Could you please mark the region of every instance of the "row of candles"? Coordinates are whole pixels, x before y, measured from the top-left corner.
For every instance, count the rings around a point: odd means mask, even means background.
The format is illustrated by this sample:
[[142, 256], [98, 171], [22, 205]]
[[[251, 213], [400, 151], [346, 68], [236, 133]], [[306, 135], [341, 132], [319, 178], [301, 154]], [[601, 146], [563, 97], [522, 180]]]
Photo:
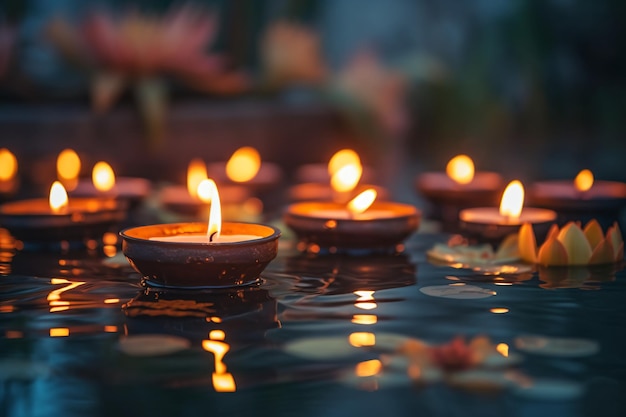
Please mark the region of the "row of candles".
[[[210, 208], [208, 223], [180, 223], [136, 227], [122, 232], [124, 252], [133, 266], [156, 284], [178, 286], [181, 274], [178, 267], [165, 271], [163, 262], [166, 258], [170, 264], [187, 264], [184, 286], [194, 286], [195, 279], [207, 283], [203, 277], [208, 274], [217, 278], [208, 281], [208, 286], [219, 286], [227, 282], [237, 285], [256, 280], [262, 270], [276, 255], [279, 231], [272, 226], [250, 223], [222, 223], [222, 205], [240, 206], [250, 195], [249, 191], [278, 184], [281, 171], [273, 164], [263, 163], [256, 149], [245, 147], [235, 152], [228, 162], [212, 164], [208, 170], [203, 161], [194, 160], [189, 165], [187, 186], [170, 186], [161, 190], [161, 202], [165, 208], [191, 210], [197, 214], [204, 207]], [[286, 224], [299, 238], [299, 249], [316, 252], [323, 248], [331, 252], [342, 249], [366, 250], [396, 248], [419, 227], [421, 211], [411, 205], [388, 201], [386, 190], [381, 186], [359, 184], [366, 170], [354, 150], [342, 150], [333, 156], [327, 166], [303, 166], [300, 173], [307, 179], [318, 177], [326, 180], [299, 184], [289, 189], [291, 200], [305, 200], [290, 204], [282, 216]], [[139, 178], [116, 178], [110, 165], [102, 161], [94, 164], [91, 181], [79, 180], [80, 160], [74, 151], [64, 150], [57, 159], [58, 180], [51, 187], [49, 199], [13, 201], [0, 206], [0, 223], [19, 239], [36, 240], [48, 235], [52, 240], [81, 239], [87, 234], [100, 233], [121, 220], [128, 206], [144, 199], [150, 193], [150, 181]], [[417, 177], [417, 189], [434, 203], [454, 208], [456, 219], [467, 233], [487, 239], [498, 239], [517, 230], [524, 223], [547, 228], [557, 220], [557, 212], [548, 208], [524, 207], [524, 188], [520, 181], [512, 181], [503, 192], [499, 208], [492, 205], [494, 197], [501, 193], [503, 178], [494, 172], [476, 172], [470, 157], [463, 155], [451, 159], [445, 172], [428, 172]], [[567, 209], [620, 209], [626, 201], [626, 183], [594, 180], [590, 171], [584, 169], [573, 181], [548, 181], [534, 184], [532, 190], [537, 201], [552, 202]], [[9, 191], [17, 173], [17, 160], [7, 149], [1, 149], [0, 157], [0, 193]], [[232, 268], [234, 254], [239, 266]], [[211, 256], [207, 256], [207, 245], [212, 247]]]

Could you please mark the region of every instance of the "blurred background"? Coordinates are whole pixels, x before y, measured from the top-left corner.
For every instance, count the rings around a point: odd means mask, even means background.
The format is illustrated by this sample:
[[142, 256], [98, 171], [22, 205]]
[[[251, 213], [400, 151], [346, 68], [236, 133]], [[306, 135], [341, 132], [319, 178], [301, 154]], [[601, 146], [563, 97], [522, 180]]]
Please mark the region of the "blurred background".
[[443, 170], [448, 159], [461, 152], [473, 156], [478, 169], [498, 170], [506, 177], [527, 180], [574, 177], [581, 168], [591, 168], [599, 179], [626, 180], [624, 126], [626, 118], [626, 3], [620, 0], [476, 0], [472, 2], [415, 0], [225, 0], [167, 1], [3, 0], [0, 4], [0, 145], [16, 153], [22, 173], [33, 178], [53, 177], [56, 154], [67, 146], [75, 149], [89, 162], [107, 158], [119, 174], [144, 176], [156, 180], [181, 181], [191, 157], [222, 161], [243, 144], [258, 148], [263, 158], [280, 164], [288, 175], [303, 163], [325, 162], [337, 150], [348, 145], [358, 151], [366, 163], [376, 166], [383, 182], [396, 185], [397, 193], [411, 193], [413, 175], [426, 170]]

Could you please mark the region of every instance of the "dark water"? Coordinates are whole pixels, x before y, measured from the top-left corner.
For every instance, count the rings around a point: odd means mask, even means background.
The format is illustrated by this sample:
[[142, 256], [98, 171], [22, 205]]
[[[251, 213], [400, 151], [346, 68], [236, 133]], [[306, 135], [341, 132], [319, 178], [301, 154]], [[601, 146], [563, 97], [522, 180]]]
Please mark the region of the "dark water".
[[[507, 276], [487, 276], [467, 270], [428, 263], [424, 252], [446, 236], [419, 234], [412, 237], [401, 255], [339, 256], [313, 256], [296, 253], [288, 239], [282, 239], [278, 258], [270, 264], [260, 285], [232, 291], [208, 292], [165, 291], [143, 288], [139, 277], [111, 246], [90, 251], [49, 252], [16, 251], [6, 244], [0, 255], [0, 416], [190, 416], [207, 415], [340, 416], [444, 415], [457, 416], [626, 416], [626, 273], [622, 271], [564, 271], [540, 276], [536, 273]], [[408, 339], [433, 346], [447, 344], [461, 335], [467, 341], [481, 334], [519, 360], [492, 368], [477, 365], [478, 376], [463, 385], [454, 379], [454, 370], [432, 379], [397, 352]], [[485, 298], [462, 299], [434, 297], [419, 290], [431, 287], [462, 283], [478, 287], [476, 294]], [[173, 352], [149, 355], [146, 349], [166, 346], [171, 341], [187, 343]], [[539, 347], [558, 337], [557, 350], [527, 349], [528, 344]], [[140, 352], [129, 350], [128, 341], [139, 341]], [[161, 335], [156, 341], [142, 339], [143, 335]], [[381, 367], [369, 373], [362, 363]]]

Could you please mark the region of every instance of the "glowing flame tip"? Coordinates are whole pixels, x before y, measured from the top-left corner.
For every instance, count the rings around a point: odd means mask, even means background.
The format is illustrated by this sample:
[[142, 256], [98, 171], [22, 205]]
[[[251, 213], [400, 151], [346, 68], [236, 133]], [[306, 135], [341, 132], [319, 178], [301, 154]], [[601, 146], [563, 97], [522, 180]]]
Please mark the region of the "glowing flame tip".
[[475, 169], [473, 161], [469, 156], [461, 154], [456, 156], [449, 161], [446, 167], [446, 172], [449, 177], [456, 182], [460, 184], [467, 184], [471, 182], [474, 177]]
[[518, 180], [514, 180], [509, 183], [504, 192], [502, 197], [499, 211], [501, 216], [517, 219], [521, 215], [525, 194], [523, 184]]

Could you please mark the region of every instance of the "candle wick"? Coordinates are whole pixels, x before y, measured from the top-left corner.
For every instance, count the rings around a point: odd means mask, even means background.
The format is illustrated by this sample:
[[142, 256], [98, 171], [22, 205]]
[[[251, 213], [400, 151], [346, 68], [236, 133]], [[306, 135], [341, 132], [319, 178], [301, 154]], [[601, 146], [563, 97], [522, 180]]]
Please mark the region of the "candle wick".
[[214, 236], [218, 233], [217, 232], [216, 230], [215, 232], [211, 233], [209, 237], [209, 242], [213, 242], [213, 240]]

